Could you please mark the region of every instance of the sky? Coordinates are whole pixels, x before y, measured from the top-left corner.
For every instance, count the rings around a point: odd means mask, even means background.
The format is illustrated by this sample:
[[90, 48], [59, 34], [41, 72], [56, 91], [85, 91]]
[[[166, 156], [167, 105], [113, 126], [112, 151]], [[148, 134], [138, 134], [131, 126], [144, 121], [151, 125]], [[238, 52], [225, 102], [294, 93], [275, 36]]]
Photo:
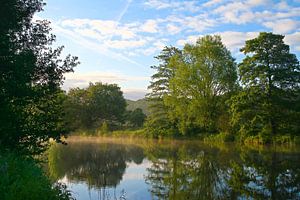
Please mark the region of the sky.
[[158, 64], [154, 56], [158, 55], [164, 46], [175, 46], [181, 48], [187, 43], [194, 43], [199, 37], [209, 34], [216, 34], [221, 36], [223, 42], [237, 60], [241, 60], [243, 56], [239, 50], [244, 44], [245, 40], [254, 38], [262, 31], [285, 35], [284, 41], [290, 45], [292, 53], [296, 54], [299, 61], [300, 55], [300, 0], [277, 1], [263, 0], [192, 0], [186, 1], [172, 0], [48, 0], [43, 12], [38, 13], [34, 18], [39, 19], [48, 19], [51, 23], [52, 31], [57, 36], [56, 46], [65, 45], [64, 55], [70, 54], [78, 57], [81, 64], [74, 69], [74, 73], [68, 73], [62, 89], [67, 90], [74, 87], [87, 87], [90, 82], [117, 83], [124, 93], [125, 98], [135, 100], [142, 98], [148, 92], [147, 87], [154, 72], [149, 66]]

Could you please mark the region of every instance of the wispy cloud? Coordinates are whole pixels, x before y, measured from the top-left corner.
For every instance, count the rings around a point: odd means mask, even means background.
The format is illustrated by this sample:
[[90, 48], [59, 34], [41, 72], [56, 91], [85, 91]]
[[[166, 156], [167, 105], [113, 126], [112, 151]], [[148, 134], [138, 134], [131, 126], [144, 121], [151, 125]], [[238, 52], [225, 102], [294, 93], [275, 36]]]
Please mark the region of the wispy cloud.
[[78, 34], [74, 31], [62, 28], [62, 27], [55, 25], [53, 25], [54, 31], [65, 37], [71, 40], [75, 43], [76, 43], [82, 47], [84, 47], [97, 53], [103, 55], [114, 58], [115, 59], [124, 61], [128, 62], [137, 66], [143, 66], [143, 65], [119, 53], [109, 50], [110, 49], [100, 43], [96, 43], [79, 34]]

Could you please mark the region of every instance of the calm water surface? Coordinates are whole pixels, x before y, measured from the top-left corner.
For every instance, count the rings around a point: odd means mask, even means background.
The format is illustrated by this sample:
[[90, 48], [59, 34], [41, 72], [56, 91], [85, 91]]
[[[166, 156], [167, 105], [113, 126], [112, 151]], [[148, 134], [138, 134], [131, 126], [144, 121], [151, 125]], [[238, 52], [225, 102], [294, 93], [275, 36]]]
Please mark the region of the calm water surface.
[[232, 144], [222, 145], [206, 145], [200, 142], [176, 141], [137, 140], [107, 139], [87, 139], [71, 138], [67, 145], [54, 145], [49, 152], [49, 172], [52, 179], [66, 183], [75, 198], [79, 200], [97, 199], [102, 200], [134, 200], [165, 199], [180, 200], [191, 199], [195, 200], [224, 199], [300, 199], [300, 150], [298, 146], [288, 147], [270, 147], [258, 148], [240, 147]]

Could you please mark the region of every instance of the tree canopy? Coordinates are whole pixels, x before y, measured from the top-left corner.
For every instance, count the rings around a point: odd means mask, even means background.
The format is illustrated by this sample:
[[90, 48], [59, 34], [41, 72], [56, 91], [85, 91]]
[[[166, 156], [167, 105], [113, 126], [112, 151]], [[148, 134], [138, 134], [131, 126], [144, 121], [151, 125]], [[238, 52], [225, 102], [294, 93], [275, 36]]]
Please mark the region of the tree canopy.
[[150, 113], [146, 124], [150, 133], [157, 135], [161, 133], [182, 134], [204, 134], [223, 133], [239, 137], [242, 141], [249, 137], [257, 137], [261, 143], [271, 142], [272, 136], [281, 135], [287, 135], [294, 136], [299, 134], [300, 114], [300, 71], [299, 62], [296, 56], [290, 52], [290, 47], [283, 42], [285, 36], [262, 32], [258, 37], [247, 41], [241, 51], [245, 54], [245, 58], [237, 65], [229, 50], [223, 45], [220, 36], [206, 36], [199, 38], [195, 44], [186, 44], [182, 50], [166, 46], [158, 57], [160, 64], [151, 68], [156, 69], [156, 73], [152, 76], [152, 81], [149, 87], [152, 91], [148, 96], [150, 107]]
[[186, 44], [184, 47], [182, 56], [175, 56], [172, 58], [170, 63], [174, 70], [174, 75], [170, 80], [170, 95], [166, 96], [165, 100], [166, 104], [173, 108], [169, 113], [173, 119], [179, 121], [179, 128], [182, 133], [186, 133], [190, 129], [199, 128], [207, 132], [216, 131], [218, 119], [222, 114], [223, 110], [222, 105], [224, 102], [221, 98], [232, 92], [236, 85], [237, 76], [236, 69], [236, 65], [231, 54], [222, 43], [220, 36], [204, 36], [206, 37], [199, 38], [195, 45]]
[[65, 133], [62, 118], [62, 93], [60, 86], [63, 81], [63, 75], [64, 73], [73, 71], [73, 67], [78, 64], [77, 57], [73, 57], [69, 55], [64, 59], [60, 57], [63, 47], [53, 48], [51, 46], [55, 40], [55, 36], [51, 33], [50, 22], [45, 20], [33, 21], [33, 15], [37, 12], [41, 11], [44, 4], [42, 0], [30, 0], [26, 1], [14, 0], [2, 2], [0, 10], [0, 71], [1, 75], [0, 82], [0, 144], [2, 147], [18, 149], [32, 153], [37, 153], [44, 149], [50, 137], [59, 142], [61, 135]]
[[114, 84], [103, 84], [99, 82], [94, 84], [90, 83], [89, 87], [85, 89], [76, 88], [72, 89], [68, 92], [67, 98], [64, 104], [66, 114], [65, 118], [67, 122], [68, 127], [72, 130], [83, 128], [84, 129], [89, 129], [98, 128], [106, 121], [111, 125], [115, 125], [123, 122], [123, 119], [126, 107], [126, 101], [123, 96], [122, 92], [118, 86]]
[[233, 116], [232, 120], [233, 124], [237, 126], [241, 134], [250, 135], [273, 136], [277, 134], [292, 134], [299, 133], [300, 116], [299, 103], [300, 69], [299, 62], [294, 54], [290, 53], [289, 46], [284, 43], [284, 36], [271, 33], [262, 32], [257, 38], [246, 41], [245, 45], [241, 50], [246, 56], [239, 65], [239, 71], [241, 82], [243, 89], [235, 96], [231, 99], [231, 109]]
[[[230, 53], [222, 43], [220, 36], [206, 36], [198, 39], [196, 45], [186, 44], [182, 50], [166, 47], [158, 57], [163, 63], [155, 67], [158, 71], [152, 77], [153, 81], [149, 87], [152, 91], [149, 96], [153, 108], [147, 123], [150, 130], [152, 127], [148, 125], [156, 119], [161, 119], [164, 115], [164, 121], [173, 125], [172, 131], [177, 130], [181, 134], [195, 134], [195, 132], [204, 131], [212, 132], [217, 131], [219, 122], [227, 112], [224, 103], [236, 86], [237, 75], [236, 70], [236, 65], [234, 60]], [[155, 126], [156, 129], [160, 126]]]

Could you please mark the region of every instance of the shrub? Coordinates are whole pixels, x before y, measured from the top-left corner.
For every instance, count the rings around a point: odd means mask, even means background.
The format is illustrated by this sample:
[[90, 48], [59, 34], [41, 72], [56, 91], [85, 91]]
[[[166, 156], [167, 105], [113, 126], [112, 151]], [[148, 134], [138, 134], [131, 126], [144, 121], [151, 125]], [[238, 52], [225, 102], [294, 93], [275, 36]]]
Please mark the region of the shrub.
[[21, 157], [13, 153], [0, 153], [0, 172], [1, 176], [0, 183], [0, 196], [2, 200], [20, 200], [24, 199], [29, 200], [68, 200], [73, 199], [70, 193], [67, 189], [65, 185], [61, 184], [51, 184], [51, 182], [42, 170], [32, 158], [27, 158]]

